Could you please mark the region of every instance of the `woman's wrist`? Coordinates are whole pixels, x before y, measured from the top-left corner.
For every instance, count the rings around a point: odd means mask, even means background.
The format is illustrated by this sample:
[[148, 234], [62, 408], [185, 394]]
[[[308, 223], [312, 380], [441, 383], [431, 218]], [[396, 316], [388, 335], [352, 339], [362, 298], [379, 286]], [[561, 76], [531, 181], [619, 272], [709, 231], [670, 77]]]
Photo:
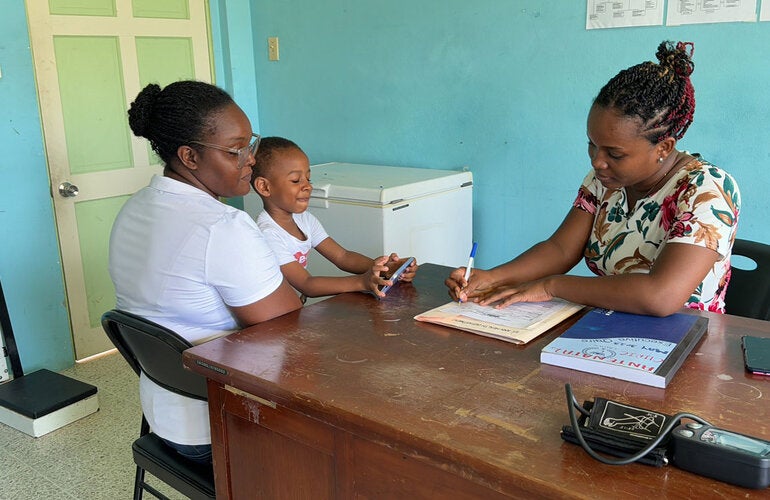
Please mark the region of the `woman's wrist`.
[[499, 266], [486, 271], [486, 276], [485, 276], [488, 288], [493, 289], [505, 286], [514, 285], [518, 283], [516, 280], [512, 279], [512, 277], [507, 275], [503, 266]]
[[559, 289], [560, 279], [562, 275], [551, 275], [542, 279], [543, 283], [543, 288], [548, 295], [552, 297], [559, 297]]

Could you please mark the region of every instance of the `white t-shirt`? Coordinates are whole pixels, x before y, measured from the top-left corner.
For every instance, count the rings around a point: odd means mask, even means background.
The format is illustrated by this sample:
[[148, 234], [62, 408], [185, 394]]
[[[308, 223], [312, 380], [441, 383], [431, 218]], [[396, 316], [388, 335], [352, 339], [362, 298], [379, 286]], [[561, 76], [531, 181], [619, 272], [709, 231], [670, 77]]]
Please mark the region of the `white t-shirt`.
[[290, 234], [277, 224], [267, 212], [263, 210], [257, 218], [257, 223], [260, 229], [268, 240], [281, 266], [296, 260], [306, 269], [309, 252], [328, 237], [328, 235], [316, 217], [307, 211], [297, 214], [292, 214], [295, 223], [306, 237], [304, 241], [297, 238]]
[[[282, 276], [272, 251], [254, 222], [246, 213], [224, 204], [197, 188], [169, 178], [155, 175], [148, 186], [139, 191], [127, 201], [115, 220], [110, 240], [109, 270], [116, 290], [117, 308], [136, 314], [171, 329], [192, 343], [197, 344], [234, 331], [238, 325], [228, 306], [245, 306], [270, 295], [282, 283]], [[154, 432], [164, 438], [180, 444], [197, 445], [211, 443], [207, 403], [181, 396], [166, 390], [142, 375], [140, 379], [140, 398], [144, 414]]]

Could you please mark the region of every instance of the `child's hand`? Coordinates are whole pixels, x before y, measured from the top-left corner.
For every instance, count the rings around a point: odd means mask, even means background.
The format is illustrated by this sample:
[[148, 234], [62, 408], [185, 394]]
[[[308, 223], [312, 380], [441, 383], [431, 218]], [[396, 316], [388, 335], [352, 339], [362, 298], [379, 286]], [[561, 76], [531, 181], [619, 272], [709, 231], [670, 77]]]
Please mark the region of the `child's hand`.
[[[399, 258], [396, 253], [392, 253], [388, 258], [388, 276], [392, 275], [408, 258]], [[415, 259], [400, 276], [399, 281], [411, 282], [416, 274], [418, 267], [417, 261]]]
[[380, 298], [386, 297], [384, 293], [379, 289], [386, 285], [392, 285], [391, 281], [385, 279], [384, 274], [389, 270], [388, 266], [389, 258], [388, 256], [382, 256], [375, 259], [372, 268], [362, 275], [361, 275], [364, 281], [364, 288], [372, 292], [376, 296]]

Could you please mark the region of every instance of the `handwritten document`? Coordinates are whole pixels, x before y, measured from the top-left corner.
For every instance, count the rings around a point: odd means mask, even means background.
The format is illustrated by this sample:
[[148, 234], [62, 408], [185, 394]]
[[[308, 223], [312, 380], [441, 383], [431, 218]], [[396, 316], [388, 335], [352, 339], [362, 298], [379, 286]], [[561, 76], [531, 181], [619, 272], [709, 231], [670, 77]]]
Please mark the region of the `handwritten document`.
[[619, 27], [662, 25], [664, 8], [663, 4], [664, 0], [588, 0], [587, 5], [586, 29], [612, 28]]
[[668, 5], [666, 25], [671, 26], [686, 24], [716, 23], [725, 22], [755, 22], [757, 18], [757, 0], [669, 0]]
[[441, 308], [442, 312], [466, 317], [494, 324], [521, 329], [529, 328], [552, 315], [554, 311], [561, 309], [564, 305], [560, 302], [553, 301], [551, 302], [518, 303], [499, 309], [488, 306], [482, 306], [472, 302], [460, 303], [451, 303]]
[[450, 327], [519, 344], [528, 342], [582, 309], [583, 306], [558, 299], [546, 302], [528, 303], [518, 303], [499, 309], [489, 306], [483, 306], [473, 303], [461, 303], [451, 302], [418, 315], [413, 319]]

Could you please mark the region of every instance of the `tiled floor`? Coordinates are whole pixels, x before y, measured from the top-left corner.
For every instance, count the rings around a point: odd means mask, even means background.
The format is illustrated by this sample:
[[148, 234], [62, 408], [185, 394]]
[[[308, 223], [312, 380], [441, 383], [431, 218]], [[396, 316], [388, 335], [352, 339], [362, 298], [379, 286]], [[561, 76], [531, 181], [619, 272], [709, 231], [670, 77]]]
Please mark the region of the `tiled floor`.
[[[100, 499], [119, 500], [132, 498], [135, 467], [131, 455], [131, 443], [138, 436], [141, 419], [141, 413], [138, 397], [138, 378], [119, 354], [115, 353], [98, 359], [77, 365], [60, 373], [97, 386], [100, 411], [38, 438], [34, 438], [4, 424], [0, 424], [0, 469], [2, 476], [0, 483], [0, 500], [50, 499]], [[148, 474], [148, 481], [172, 498], [185, 498]], [[154, 498], [149, 494], [145, 493], [145, 498]]]

